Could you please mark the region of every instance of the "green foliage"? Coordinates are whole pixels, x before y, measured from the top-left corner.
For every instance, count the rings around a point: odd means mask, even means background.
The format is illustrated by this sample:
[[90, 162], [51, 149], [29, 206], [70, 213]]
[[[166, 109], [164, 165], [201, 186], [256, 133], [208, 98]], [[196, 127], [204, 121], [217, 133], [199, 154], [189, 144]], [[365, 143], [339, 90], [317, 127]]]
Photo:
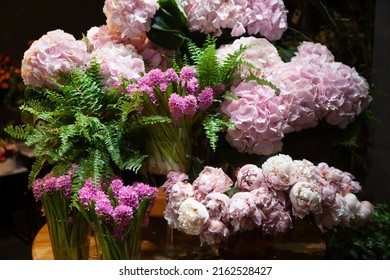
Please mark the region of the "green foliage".
[[221, 116], [217, 114], [213, 115], [211, 115], [207, 117], [203, 123], [204, 130], [206, 135], [209, 140], [210, 147], [215, 151], [217, 146], [218, 136], [219, 133], [223, 131], [226, 127], [229, 128], [234, 128], [234, 124], [231, 122], [227, 116]]
[[[142, 140], [137, 135], [142, 127], [158, 120], [146, 119], [140, 120], [138, 116], [138, 110], [141, 100], [137, 97], [122, 96], [114, 92], [108, 92], [103, 84], [99, 65], [94, 59], [89, 68], [84, 71], [75, 67], [74, 72], [64, 73], [60, 76], [59, 81], [55, 81], [58, 90], [47, 89], [43, 90], [29, 89], [29, 94], [25, 104], [20, 109], [29, 116], [30, 123], [18, 126], [8, 126], [6, 132], [15, 138], [24, 140], [27, 146], [33, 147], [37, 157], [29, 177], [29, 185], [34, 181], [45, 164], [52, 164], [52, 171], [56, 176], [65, 173], [74, 162], [78, 165], [75, 173], [75, 182], [82, 183], [86, 178], [91, 177], [96, 181], [114, 174], [121, 170], [129, 170], [135, 172], [139, 170], [145, 157], [141, 152], [139, 147]], [[33, 127], [36, 120], [44, 121], [46, 125]]]
[[388, 204], [382, 203], [377, 203], [374, 208], [371, 219], [364, 225], [356, 229], [348, 228], [343, 228], [337, 227], [330, 231], [326, 234], [327, 258], [332, 259], [351, 259], [374, 260], [381, 260], [390, 259], [390, 208]]

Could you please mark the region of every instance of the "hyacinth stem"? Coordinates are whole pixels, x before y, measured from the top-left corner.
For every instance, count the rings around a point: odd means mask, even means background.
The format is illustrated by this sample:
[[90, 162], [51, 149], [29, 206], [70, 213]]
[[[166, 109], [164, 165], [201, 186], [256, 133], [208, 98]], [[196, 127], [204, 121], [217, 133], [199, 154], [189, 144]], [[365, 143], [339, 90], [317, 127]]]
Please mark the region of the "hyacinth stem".
[[63, 260], [68, 260], [89, 259], [89, 241], [90, 227], [88, 223], [78, 211], [75, 211], [74, 215], [70, 215], [70, 199], [65, 197], [61, 191], [54, 190], [52, 195], [46, 193], [40, 198], [45, 212], [46, 220], [48, 225], [52, 249], [53, 251], [54, 259]]

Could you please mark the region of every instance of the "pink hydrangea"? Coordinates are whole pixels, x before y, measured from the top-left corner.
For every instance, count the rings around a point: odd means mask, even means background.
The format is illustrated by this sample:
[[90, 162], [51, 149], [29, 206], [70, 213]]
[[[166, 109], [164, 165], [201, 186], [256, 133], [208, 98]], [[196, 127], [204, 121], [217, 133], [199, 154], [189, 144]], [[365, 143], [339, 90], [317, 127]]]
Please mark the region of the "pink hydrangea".
[[221, 168], [217, 168], [208, 166], [206, 166], [200, 173], [197, 177], [192, 184], [195, 190], [195, 197], [199, 200], [203, 199], [208, 194], [212, 192], [216, 192], [223, 193], [227, 191], [233, 184], [233, 181], [224, 172]]
[[268, 185], [273, 189], [282, 191], [287, 190], [297, 182], [296, 168], [292, 159], [290, 156], [283, 154], [278, 154], [267, 159], [262, 165], [262, 167], [264, 178]]
[[114, 87], [120, 84], [122, 78], [131, 79], [139, 78], [145, 71], [144, 63], [142, 57], [136, 52], [135, 48], [130, 45], [117, 44], [108, 42], [103, 46], [99, 48], [94, 50], [91, 54], [101, 65], [101, 69], [103, 78], [105, 82], [109, 89]]
[[241, 46], [251, 46], [246, 49], [240, 57], [244, 61], [248, 62], [255, 66], [258, 70], [250, 69], [245, 65], [240, 68], [239, 73], [240, 77], [243, 78], [248, 77], [249, 73], [250, 75], [249, 69], [257, 76], [261, 78], [265, 78], [269, 76], [272, 72], [274, 67], [283, 62], [277, 51], [276, 47], [272, 44], [266, 39], [262, 38], [250, 37], [241, 37], [241, 38], [234, 40], [233, 43], [220, 46], [217, 50], [217, 57], [221, 63], [231, 54], [239, 50]]
[[280, 91], [279, 97], [281, 102], [285, 106], [288, 113], [286, 120], [288, 126], [286, 126], [284, 132], [287, 133], [315, 127], [318, 123], [318, 122], [326, 113], [323, 105], [324, 101], [322, 95], [320, 94], [319, 87], [322, 81], [318, 71], [309, 64], [306, 64], [294, 62], [288, 62], [290, 63], [279, 64], [275, 67], [272, 75], [268, 77], [268, 80], [274, 84]]
[[157, 0], [106, 0], [103, 9], [103, 11], [106, 16], [106, 23], [109, 29], [120, 33], [122, 37], [131, 38], [142, 35], [146, 32], [150, 30], [152, 19], [159, 7]]
[[255, 0], [249, 0], [247, 5], [245, 16], [245, 24], [247, 31], [249, 35], [253, 35], [260, 34], [270, 40], [276, 40], [280, 39], [284, 32], [287, 28], [287, 10], [282, 0], [265, 0], [261, 1]]
[[329, 50], [326, 46], [319, 43], [315, 43], [307, 41], [303, 41], [298, 47], [294, 57], [291, 58], [291, 62], [303, 64], [308, 64], [312, 67], [317, 66], [314, 68], [320, 69], [324, 64], [334, 62], [334, 56]]
[[217, 1], [211, 0], [181, 0], [180, 3], [188, 18], [187, 24], [189, 31], [199, 31], [206, 34], [212, 34], [215, 36], [221, 36], [223, 29], [232, 28], [231, 35], [237, 37], [245, 33], [244, 21], [245, 17], [246, 0]]
[[239, 83], [238, 87], [232, 87], [231, 92], [239, 98], [237, 99], [225, 99], [221, 105], [220, 110], [230, 118], [234, 125], [234, 129], [228, 129], [225, 137], [228, 142], [240, 152], [246, 152], [252, 154], [269, 155], [280, 151], [282, 147], [283, 130], [285, 125], [284, 120], [285, 110], [274, 90], [267, 86], [260, 85], [253, 81]]
[[241, 191], [249, 191], [260, 188], [261, 185], [264, 181], [264, 179], [262, 171], [259, 167], [253, 164], [246, 164], [238, 169], [236, 176], [237, 177], [235, 186]]
[[327, 109], [327, 113], [325, 117], [327, 122], [333, 125], [337, 125], [341, 128], [345, 128], [349, 124], [365, 109], [366, 109], [372, 100], [372, 98], [369, 94], [369, 86], [367, 82], [363, 77], [359, 75], [355, 69], [341, 63], [334, 62], [325, 64], [321, 69], [323, 73], [324, 79], [320, 89], [325, 99], [324, 105]]
[[75, 66], [84, 69], [87, 67], [90, 57], [87, 51], [87, 46], [82, 40], [76, 40], [74, 36], [59, 29], [49, 32], [41, 37], [41, 38], [33, 42], [29, 49], [24, 54], [21, 66], [21, 75], [26, 86], [56, 89], [56, 86], [52, 79], [57, 80], [60, 72], [72, 72]]
[[102, 47], [106, 44], [108, 43], [123, 44], [125, 45], [130, 43], [129, 39], [123, 38], [122, 38], [120, 33], [108, 28], [108, 26], [107, 25], [103, 25], [98, 27], [96, 26], [91, 27], [87, 32], [87, 36], [86, 34], [91, 51]]
[[258, 207], [256, 207], [254, 196], [251, 192], [236, 192], [231, 198], [229, 206], [229, 212], [230, 222], [232, 227], [235, 232], [241, 231], [252, 230], [257, 227], [261, 226], [264, 215]]

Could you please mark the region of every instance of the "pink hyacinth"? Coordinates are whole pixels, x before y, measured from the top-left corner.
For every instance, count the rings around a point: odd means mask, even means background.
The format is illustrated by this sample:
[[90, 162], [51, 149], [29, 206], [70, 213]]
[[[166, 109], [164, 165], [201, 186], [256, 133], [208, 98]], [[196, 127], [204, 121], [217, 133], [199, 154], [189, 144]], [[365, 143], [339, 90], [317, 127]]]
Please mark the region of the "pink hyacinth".
[[268, 39], [273, 41], [280, 39], [284, 32], [287, 28], [287, 10], [282, 0], [265, 0], [261, 1], [255, 0], [249, 0], [247, 6], [245, 17], [246, 21], [245, 24], [248, 34], [253, 35], [260, 34]]
[[212, 104], [214, 100], [214, 93], [212, 88], [210, 87], [206, 87], [206, 88], [202, 90], [199, 94], [197, 98], [199, 103], [199, 109], [203, 110], [207, 110]]
[[120, 33], [122, 37], [131, 38], [142, 35], [146, 32], [150, 30], [151, 22], [152, 19], [159, 7], [157, 0], [106, 0], [103, 9], [103, 11], [106, 16], [106, 21], [108, 28]]
[[21, 75], [26, 86], [55, 89], [57, 88], [51, 79], [58, 80], [60, 72], [72, 72], [75, 66], [82, 69], [86, 68], [90, 59], [87, 50], [87, 45], [82, 41], [76, 40], [74, 36], [59, 29], [48, 32], [36, 41], [34, 41], [28, 50], [24, 54], [21, 66]]
[[284, 126], [284, 117], [285, 113], [284, 108], [274, 90], [267, 86], [260, 85], [253, 81], [248, 82], [241, 82], [238, 86], [231, 89], [231, 92], [236, 95], [239, 99], [225, 99], [221, 105], [221, 111], [227, 115], [234, 124], [234, 129], [229, 129], [225, 137], [230, 144], [240, 152], [246, 152], [252, 154], [256, 154], [269, 155], [280, 151], [282, 147], [281, 141], [284, 136], [283, 132]]
[[139, 78], [145, 71], [144, 63], [141, 56], [137, 52], [133, 46], [129, 45], [118, 44], [112, 43], [107, 43], [100, 48], [94, 50], [91, 54], [101, 64], [101, 68], [102, 74], [104, 81], [109, 88], [113, 88], [121, 82], [122, 78], [131, 79]]

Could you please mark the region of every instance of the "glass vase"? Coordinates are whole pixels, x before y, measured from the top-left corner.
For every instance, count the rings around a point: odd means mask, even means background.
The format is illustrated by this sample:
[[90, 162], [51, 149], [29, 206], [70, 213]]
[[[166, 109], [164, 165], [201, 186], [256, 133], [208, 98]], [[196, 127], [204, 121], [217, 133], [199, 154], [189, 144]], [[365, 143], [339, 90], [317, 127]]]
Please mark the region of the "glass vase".
[[146, 160], [147, 172], [154, 175], [166, 175], [171, 171], [176, 171], [186, 173], [189, 171], [191, 161], [189, 156], [192, 154], [193, 142], [191, 130], [191, 126], [185, 127], [179, 127], [172, 124], [166, 124], [165, 127], [162, 123], [161, 125], [156, 125], [149, 129], [148, 134], [148, 138], [146, 142], [146, 152], [148, 156]]
[[99, 259], [104, 260], [139, 260], [141, 257], [142, 233], [142, 227], [136, 230], [128, 233], [121, 240], [117, 239], [111, 234], [107, 232], [102, 232], [97, 229], [94, 232], [96, 239], [96, 246]]
[[90, 226], [83, 216], [78, 213], [75, 217], [70, 217], [68, 220], [64, 220], [53, 217], [46, 216], [53, 255], [55, 260], [89, 260], [90, 238]]

